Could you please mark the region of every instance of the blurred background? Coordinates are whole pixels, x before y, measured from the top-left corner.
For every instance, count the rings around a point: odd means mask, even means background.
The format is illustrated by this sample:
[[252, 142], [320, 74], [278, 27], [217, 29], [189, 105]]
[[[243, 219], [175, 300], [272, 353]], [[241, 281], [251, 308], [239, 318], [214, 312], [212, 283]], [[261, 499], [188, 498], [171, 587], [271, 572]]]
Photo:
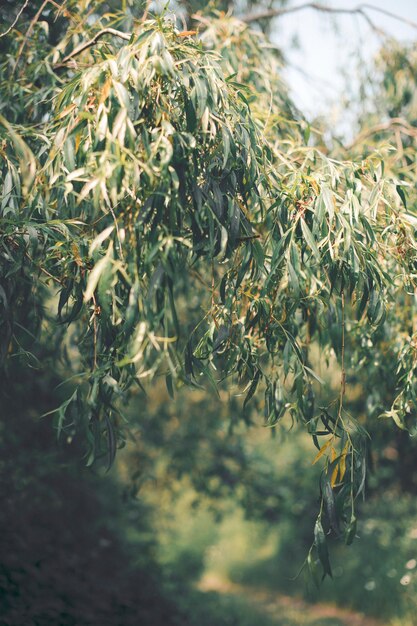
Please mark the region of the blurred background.
[[0, 588], [1, 624], [188, 625], [204, 626], [307, 625], [415, 625], [417, 597], [417, 518], [415, 448], [402, 431], [395, 431], [391, 425], [375, 424], [374, 469], [368, 481], [366, 501], [359, 505], [360, 515], [356, 539], [350, 547], [336, 540], [330, 546], [334, 578], [317, 587], [303, 569], [318, 509], [319, 467], [311, 465], [315, 454], [310, 437], [285, 422], [278, 431], [262, 427], [256, 410], [242, 424], [240, 399], [208, 392], [183, 391], [172, 402], [164, 385], [158, 384], [130, 404], [131, 439], [108, 474], [100, 464], [88, 469], [77, 441], [58, 443], [50, 420], [38, 416], [51, 405], [51, 395], [59, 382], [50, 375], [34, 371], [13, 382], [20, 393], [1, 407], [0, 514]]
[[[260, 402], [255, 399], [250, 410], [242, 413], [242, 399], [226, 388], [217, 396], [212, 390], [181, 390], [172, 401], [162, 381], [134, 397], [126, 412], [131, 432], [112, 469], [106, 472], [106, 460], [88, 469], [78, 438], [57, 441], [51, 417], [39, 418], [66, 397], [61, 378], [52, 367], [51, 343], [46, 342], [36, 367], [24, 370], [11, 366], [9, 387], [2, 392], [0, 411], [0, 625], [76, 625], [293, 626], [297, 625], [334, 626], [413, 626], [417, 612], [417, 488], [416, 445], [409, 435], [384, 422], [370, 424], [373, 440], [366, 500], [361, 505], [356, 541], [349, 547], [336, 541], [330, 546], [334, 578], [317, 587], [302, 567], [312, 541], [313, 524], [317, 515], [320, 467], [311, 465], [315, 455], [311, 439], [288, 420], [273, 429], [263, 427]], [[265, 27], [284, 55], [284, 74], [297, 105], [308, 118], [332, 126], [341, 137], [353, 137], [365, 112], [363, 89], [382, 40], [359, 16], [326, 14], [308, 9], [268, 22]], [[369, 411], [372, 393], [390, 391], [383, 363], [377, 363], [379, 369], [364, 390], [359, 371], [349, 380], [348, 403], [359, 419]], [[416, 29], [393, 18], [374, 11], [373, 22], [403, 43], [405, 52], [393, 70], [402, 72], [401, 59], [407, 58], [407, 40], [414, 41]], [[411, 1], [374, 1], [373, 5], [417, 22], [417, 4]], [[338, 384], [340, 374], [324, 366], [321, 373], [329, 391]], [[3, 1], [7, 22], [16, 12], [16, 3]], [[237, 3], [236, 13], [259, 9], [261, 5]], [[334, 8], [353, 8], [357, 3], [351, 0], [330, 3]]]

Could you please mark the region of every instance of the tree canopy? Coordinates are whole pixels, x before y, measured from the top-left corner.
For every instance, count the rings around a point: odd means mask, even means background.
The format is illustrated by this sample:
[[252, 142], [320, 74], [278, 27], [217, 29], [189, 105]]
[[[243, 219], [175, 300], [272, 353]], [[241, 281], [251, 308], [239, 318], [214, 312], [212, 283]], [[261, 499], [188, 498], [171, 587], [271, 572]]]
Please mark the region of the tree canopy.
[[[305, 119], [291, 99], [281, 76], [282, 56], [262, 31], [239, 19], [211, 9], [190, 17], [185, 29], [168, 9], [159, 15], [115, 9], [109, 2], [43, 3], [22, 32], [14, 27], [6, 36], [0, 69], [0, 164], [2, 181], [0, 201], [0, 353], [6, 394], [16, 368], [40, 367], [47, 345], [49, 366], [65, 379], [61, 404], [49, 407], [45, 414], [54, 416], [58, 436], [85, 438], [88, 465], [105, 456], [109, 466], [130, 430], [124, 413], [131, 393], [163, 375], [171, 397], [180, 386], [226, 388], [241, 399], [239, 414], [274, 428], [289, 420], [304, 425], [316, 446], [311, 462], [323, 464], [319, 509], [308, 563], [313, 571], [318, 557], [325, 575], [331, 573], [326, 544], [328, 530], [350, 543], [356, 532], [355, 502], [366, 486], [369, 425], [355, 415], [346, 399], [346, 387], [361, 373], [369, 419], [391, 418], [394, 427], [415, 432], [417, 347], [415, 321], [416, 243], [414, 98], [406, 72], [413, 74], [413, 56], [404, 70], [396, 57], [405, 53], [393, 45], [381, 52], [379, 90], [355, 141], [347, 147], [330, 140]], [[337, 390], [322, 381], [321, 362], [338, 372]], [[381, 389], [381, 371], [391, 384]]]

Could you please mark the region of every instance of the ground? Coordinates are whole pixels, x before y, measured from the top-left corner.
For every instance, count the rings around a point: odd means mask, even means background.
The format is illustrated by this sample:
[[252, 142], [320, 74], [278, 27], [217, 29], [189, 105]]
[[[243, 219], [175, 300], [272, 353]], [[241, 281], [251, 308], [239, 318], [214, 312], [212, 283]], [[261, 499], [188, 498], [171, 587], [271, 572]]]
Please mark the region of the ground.
[[280, 626], [384, 626], [383, 622], [373, 619], [362, 614], [344, 609], [325, 603], [309, 604], [300, 599], [276, 593], [270, 590], [261, 589], [240, 585], [224, 580], [214, 574], [206, 574], [199, 584], [199, 589], [206, 592], [213, 591], [223, 595], [236, 598], [256, 609], [260, 616], [265, 615], [271, 623]]

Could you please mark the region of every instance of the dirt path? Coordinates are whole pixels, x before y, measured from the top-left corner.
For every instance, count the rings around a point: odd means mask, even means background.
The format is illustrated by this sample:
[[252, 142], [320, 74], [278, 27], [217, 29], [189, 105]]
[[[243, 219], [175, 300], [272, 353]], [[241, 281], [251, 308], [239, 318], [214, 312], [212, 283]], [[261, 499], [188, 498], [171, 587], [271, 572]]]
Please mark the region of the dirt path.
[[[274, 593], [270, 590], [256, 589], [252, 587], [240, 585], [222, 579], [214, 575], [206, 575], [199, 584], [199, 590], [204, 591], [214, 591], [218, 593], [236, 596], [248, 602], [261, 612], [265, 614], [270, 618], [277, 621], [277, 626], [286, 620], [292, 620], [296, 626], [320, 626], [322, 620], [328, 626], [387, 626], [382, 622], [359, 613], [341, 608], [331, 604], [325, 603], [310, 604], [299, 598]], [[329, 620], [335, 620], [334, 624]]]

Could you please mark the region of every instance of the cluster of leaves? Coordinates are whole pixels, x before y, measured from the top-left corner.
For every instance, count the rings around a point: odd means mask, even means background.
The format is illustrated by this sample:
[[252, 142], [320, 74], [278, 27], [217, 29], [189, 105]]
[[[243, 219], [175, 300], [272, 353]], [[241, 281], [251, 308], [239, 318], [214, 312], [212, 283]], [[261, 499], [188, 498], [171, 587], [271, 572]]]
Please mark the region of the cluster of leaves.
[[[2, 93], [13, 93], [17, 103], [11, 122], [4, 107], [0, 133], [3, 183], [1, 199], [1, 354], [7, 371], [7, 356], [36, 359], [36, 341], [31, 355], [19, 335], [40, 337], [54, 328], [56, 344], [74, 371], [66, 401], [50, 412], [56, 415], [58, 434], [83, 432], [89, 445], [88, 464], [106, 453], [110, 464], [124, 439], [123, 406], [133, 385], [163, 374], [170, 395], [182, 384], [199, 387], [206, 378], [216, 387], [220, 380], [229, 379], [245, 397], [243, 409], [262, 388], [265, 424], [273, 429], [285, 415], [306, 425], [318, 450], [315, 461], [324, 460], [320, 508], [308, 563], [313, 571], [318, 557], [326, 575], [331, 573], [325, 541], [328, 529], [352, 542], [356, 526], [354, 503], [366, 486], [367, 433], [345, 406], [345, 390], [350, 364], [362, 362], [370, 350], [361, 340], [392, 320], [394, 306], [415, 282], [415, 215], [406, 211], [404, 191], [397, 173], [385, 177], [381, 154], [370, 153], [359, 163], [327, 157], [290, 101], [279, 75], [279, 57], [264, 36], [225, 16], [214, 17], [201, 34], [180, 31], [168, 17], [133, 23], [133, 32], [118, 31], [122, 17], [95, 14], [85, 1], [76, 20], [70, 11], [66, 35], [32, 71], [16, 85], [10, 86], [18, 62], [2, 64]], [[399, 359], [399, 395], [390, 414], [398, 424], [415, 406], [414, 385], [415, 349], [412, 343]], [[327, 359], [337, 358], [341, 371], [336, 397], [324, 406], [312, 357], [317, 344]], [[22, 324], [21, 309], [33, 311], [37, 322]], [[45, 326], [55, 305], [58, 319]]]
[[[415, 234], [416, 230], [415, 211], [416, 202], [415, 191], [416, 171], [415, 164], [416, 134], [414, 126], [415, 120], [415, 104], [410, 96], [415, 82], [415, 44], [403, 45], [393, 41], [387, 41], [376, 59], [374, 66], [370, 69], [378, 79], [377, 83], [366, 79], [364, 110], [359, 133], [348, 148], [353, 158], [369, 158], [370, 154], [380, 153], [384, 167], [384, 177], [396, 182], [396, 196], [400, 197], [405, 209], [403, 216], [404, 222], [397, 221], [396, 246], [391, 252], [398, 263], [398, 267], [393, 263], [389, 270], [392, 279], [389, 288], [389, 299], [394, 305], [388, 307], [386, 321], [374, 332], [369, 331], [351, 335], [348, 347], [352, 370], [366, 370], [366, 377], [352, 374], [352, 382], [361, 385], [363, 391], [355, 404], [353, 411], [366, 415], [367, 427], [372, 436], [374, 452], [374, 460], [380, 472], [387, 462], [385, 451], [396, 450], [395, 475], [403, 489], [414, 491], [416, 478], [413, 470], [416, 396], [415, 382], [416, 362], [415, 275]], [[395, 421], [400, 430], [392, 429], [375, 420], [379, 417], [385, 417]], [[392, 198], [388, 196], [391, 205]]]

